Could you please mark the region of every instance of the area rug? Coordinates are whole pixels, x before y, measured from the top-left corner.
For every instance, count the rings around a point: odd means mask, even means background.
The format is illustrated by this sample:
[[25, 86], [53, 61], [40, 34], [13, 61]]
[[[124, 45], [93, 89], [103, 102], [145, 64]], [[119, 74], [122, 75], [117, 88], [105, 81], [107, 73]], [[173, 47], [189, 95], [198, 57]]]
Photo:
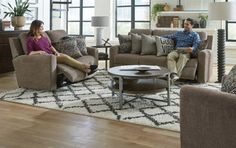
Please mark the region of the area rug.
[[[125, 103], [122, 109], [119, 108], [119, 101], [116, 96], [112, 98], [111, 93], [108, 87], [108, 83], [110, 82], [110, 78], [106, 71], [99, 71], [95, 77], [81, 82], [62, 87], [55, 91], [40, 91], [29, 89], [25, 89], [21, 88], [11, 91], [0, 94], [0, 99], [8, 101], [31, 105], [37, 107], [41, 107], [60, 110], [86, 115], [122, 121], [128, 122], [160, 128], [171, 130], [178, 131], [180, 130], [179, 121], [180, 123], [179, 114], [179, 94], [181, 86], [185, 85], [187, 82], [179, 82], [172, 86], [170, 92], [171, 104], [169, 107], [166, 102], [162, 102], [167, 100], [167, 95], [166, 91], [152, 95], [146, 95], [141, 98], [131, 102]], [[215, 83], [209, 84], [205, 84], [187, 83], [195, 86], [200, 87], [215, 89], [219, 89], [220, 85]], [[127, 101], [134, 98], [134, 96], [128, 95], [124, 95], [124, 99]], [[158, 100], [149, 100], [146, 98], [153, 98]]]

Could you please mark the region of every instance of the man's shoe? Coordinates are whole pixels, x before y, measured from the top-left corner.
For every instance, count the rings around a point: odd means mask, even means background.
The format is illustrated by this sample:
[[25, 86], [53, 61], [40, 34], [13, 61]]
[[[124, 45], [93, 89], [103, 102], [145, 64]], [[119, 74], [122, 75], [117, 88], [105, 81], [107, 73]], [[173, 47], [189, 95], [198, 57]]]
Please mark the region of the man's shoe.
[[176, 75], [175, 74], [172, 78], [172, 80], [176, 81], [177, 80], [180, 78]]
[[175, 73], [171, 73], [170, 77], [171, 79], [171, 84], [174, 85], [175, 81], [179, 79], [179, 76]]

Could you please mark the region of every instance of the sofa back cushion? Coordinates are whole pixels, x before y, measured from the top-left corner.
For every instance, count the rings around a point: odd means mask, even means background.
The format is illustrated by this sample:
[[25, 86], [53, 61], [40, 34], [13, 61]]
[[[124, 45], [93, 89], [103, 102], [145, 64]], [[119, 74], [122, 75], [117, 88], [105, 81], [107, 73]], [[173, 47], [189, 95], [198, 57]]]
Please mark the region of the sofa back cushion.
[[155, 36], [161, 36], [171, 34], [173, 34], [177, 32], [173, 30], [161, 30], [155, 29], [154, 31], [153, 29], [152, 35]]
[[140, 54], [141, 53], [142, 45], [142, 40], [141, 35], [131, 33], [132, 47], [131, 53], [134, 54]]
[[118, 34], [119, 44], [120, 44], [119, 49], [119, 53], [130, 53], [132, 48], [131, 45], [132, 47], [131, 43], [132, 45], [131, 39], [131, 35], [122, 35]]
[[141, 47], [142, 45], [141, 54], [142, 55], [156, 55], [157, 51], [156, 43], [155, 38], [155, 37], [148, 35], [146, 35], [142, 34], [141, 36], [142, 40]]
[[51, 41], [51, 43], [53, 43], [57, 42], [63, 37], [67, 36], [67, 33], [63, 30], [50, 30], [46, 31], [46, 32]]
[[199, 35], [201, 40], [207, 40], [207, 33], [205, 32], [197, 32]]
[[128, 34], [132, 33], [141, 35], [142, 34], [148, 35], [152, 35], [152, 30], [150, 29], [131, 29], [130, 33]]

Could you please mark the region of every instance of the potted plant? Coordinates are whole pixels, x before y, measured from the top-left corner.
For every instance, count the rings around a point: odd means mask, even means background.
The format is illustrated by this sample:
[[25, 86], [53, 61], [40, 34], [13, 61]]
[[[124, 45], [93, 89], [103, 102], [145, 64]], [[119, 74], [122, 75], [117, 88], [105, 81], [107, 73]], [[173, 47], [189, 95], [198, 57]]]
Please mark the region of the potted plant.
[[7, 16], [11, 17], [12, 26], [13, 26], [15, 30], [21, 30], [22, 28], [25, 24], [25, 19], [24, 15], [26, 12], [30, 12], [29, 7], [29, 0], [21, 1], [23, 0], [15, 0], [15, 7], [14, 7], [9, 3], [6, 5], [2, 4], [2, 6], [8, 9], [8, 12], [4, 12], [5, 16], [3, 17], [6, 18]]
[[200, 23], [199, 21], [200, 28], [206, 28], [207, 23], [208, 15], [200, 15], [199, 17], [200, 19]]
[[152, 11], [152, 19], [155, 21], [159, 12], [164, 11], [164, 6], [166, 5], [162, 4], [155, 4], [154, 6], [153, 4]]

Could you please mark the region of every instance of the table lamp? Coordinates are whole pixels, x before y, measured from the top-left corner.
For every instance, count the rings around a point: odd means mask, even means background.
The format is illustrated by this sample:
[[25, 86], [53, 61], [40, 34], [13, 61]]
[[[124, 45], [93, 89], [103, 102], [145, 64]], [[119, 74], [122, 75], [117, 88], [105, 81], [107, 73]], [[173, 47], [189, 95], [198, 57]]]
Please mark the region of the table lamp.
[[[219, 21], [228, 20], [236, 20], [236, 3], [234, 2], [213, 2], [208, 4], [208, 14], [209, 20], [221, 20]], [[222, 76], [226, 75], [225, 74], [225, 30], [221, 28], [217, 30], [217, 38], [218, 36], [217, 43], [217, 58], [218, 66], [217, 64], [218, 70], [218, 82], [221, 82]]]
[[107, 16], [93, 16], [91, 20], [92, 20], [91, 23], [92, 21], [91, 25], [94, 27], [96, 27], [96, 46], [102, 46], [102, 34], [103, 28], [109, 26], [109, 17]]

